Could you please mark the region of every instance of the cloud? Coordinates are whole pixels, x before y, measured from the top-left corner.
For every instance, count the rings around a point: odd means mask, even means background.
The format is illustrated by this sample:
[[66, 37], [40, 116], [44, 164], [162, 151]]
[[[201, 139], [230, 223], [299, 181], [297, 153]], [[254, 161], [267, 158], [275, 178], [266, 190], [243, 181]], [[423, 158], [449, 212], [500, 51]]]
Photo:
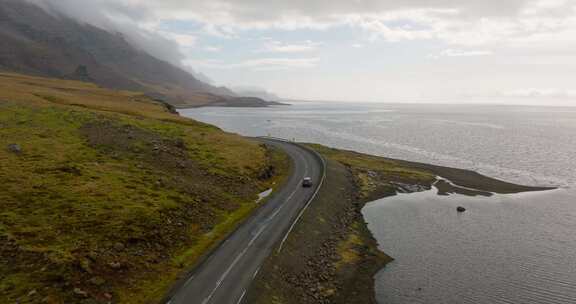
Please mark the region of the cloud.
[[190, 60], [186, 61], [186, 65], [196, 67], [218, 69], [249, 69], [255, 71], [261, 71], [284, 70], [300, 68], [312, 68], [317, 66], [319, 62], [319, 58], [315, 57], [309, 58], [264, 58], [250, 59], [235, 63], [228, 63], [218, 59], [196, 60]]
[[211, 45], [203, 47], [203, 51], [204, 50], [208, 52], [218, 52], [222, 51], [222, 47], [216, 46], [212, 46]]
[[198, 37], [194, 35], [187, 34], [183, 34], [170, 32], [162, 31], [163, 32], [158, 32], [160, 33], [166, 37], [175, 41], [182, 47], [185, 48], [192, 48], [196, 46], [197, 44]]
[[[294, 0], [290, 1], [270, 0], [98, 0], [87, 1], [66, 0], [28, 0], [55, 9], [84, 21], [104, 27], [113, 27], [116, 31], [128, 32], [135, 42], [162, 58], [176, 57], [171, 62], [182, 60], [173, 44], [168, 43], [173, 37], [164, 38], [163, 43], [152, 43], [168, 36], [158, 29], [161, 23], [177, 20], [192, 22], [201, 26], [205, 34], [231, 39], [240, 37], [244, 30], [278, 30], [289, 31], [298, 29], [325, 30], [344, 26], [362, 30], [367, 36], [369, 41], [381, 40], [391, 42], [426, 40], [438, 41], [458, 48], [465, 47], [542, 49], [545, 44], [548, 51], [564, 49], [566, 44], [576, 45], [576, 5], [573, 0], [493, 0], [471, 1], [449, 0], [397, 0], [393, 1], [369, 0], [358, 1], [340, 0], [325, 1], [321, 0]], [[285, 52], [308, 51], [318, 46], [303, 44], [278, 44], [265, 46], [270, 51]]]
[[485, 50], [472, 50], [450, 49], [444, 49], [446, 50], [442, 50], [439, 54], [432, 54], [427, 57], [434, 59], [439, 59], [443, 57], [468, 57], [487, 56], [495, 54], [491, 51]]
[[278, 41], [272, 40], [266, 42], [263, 48], [256, 52], [275, 52], [286, 53], [305, 52], [314, 51], [318, 49], [322, 44], [317, 42], [313, 42], [308, 40], [301, 43], [285, 43]]
[[[575, 61], [573, 51], [576, 47], [576, 0], [484, 0], [480, 1], [444, 0], [330, 0], [161, 0], [30, 0], [97, 26], [124, 33], [139, 47], [162, 59], [204, 72], [221, 79], [246, 78], [241, 81], [276, 84], [275, 90], [282, 93], [283, 88], [293, 86], [294, 95], [315, 91], [316, 97], [331, 94], [335, 99], [347, 94], [352, 97], [367, 92], [366, 98], [377, 96], [412, 95], [416, 86], [427, 95], [453, 94], [456, 89], [474, 88], [479, 91], [502, 92], [507, 96], [541, 97], [552, 96], [574, 97], [574, 91], [563, 89], [538, 89], [538, 87], [570, 87]], [[298, 79], [276, 80], [243, 72], [312, 69], [320, 65], [320, 56], [348, 63], [358, 59], [340, 50], [336, 52], [329, 48], [350, 41], [350, 34], [355, 38], [349, 44], [354, 48], [369, 47], [374, 44], [383, 51], [380, 58], [366, 51], [366, 61], [373, 60], [374, 66], [359, 65], [357, 74], [323, 72], [323, 78], [303, 73]], [[395, 70], [382, 68], [384, 55], [396, 50], [406, 50], [388, 45], [405, 43], [423, 48], [408, 50], [405, 55], [393, 58], [400, 65], [431, 49], [441, 50], [429, 58], [461, 58], [476, 63], [465, 68], [456, 65], [464, 60], [439, 61], [417, 66], [406, 64], [401, 73], [394, 73], [387, 82], [382, 80]], [[222, 51], [218, 56], [232, 56], [236, 59], [199, 59], [195, 51], [219, 52], [221, 48], [210, 44], [223, 44], [230, 53]], [[193, 25], [194, 32], [190, 34], [165, 32], [173, 24]], [[316, 39], [320, 36], [335, 42], [325, 46], [295, 39]], [[351, 78], [366, 77], [365, 81], [353, 86], [334, 86], [336, 80], [348, 85]], [[377, 92], [373, 91], [383, 83], [395, 84]], [[268, 35], [272, 39], [265, 41], [254, 38]], [[506, 90], [520, 87], [535, 87], [532, 89]], [[290, 58], [298, 53], [305, 58]], [[261, 43], [259, 52], [252, 52]], [[431, 77], [447, 72], [452, 71], [447, 75]]]
[[136, 47], [146, 51], [156, 57], [174, 64], [179, 65], [185, 57], [180, 48], [182, 42], [185, 46], [191, 44], [192, 39], [177, 39], [184, 37], [179, 35], [158, 30], [156, 26], [159, 21], [155, 15], [144, 2], [122, 0], [118, 1], [110, 0], [79, 1], [74, 0], [24, 0], [42, 7], [50, 13], [67, 16], [75, 19], [82, 23], [90, 24], [108, 31], [121, 33]]
[[503, 96], [510, 97], [537, 98], [576, 98], [576, 90], [570, 89], [548, 88], [526, 88], [524, 89], [520, 89], [504, 92], [502, 94]]

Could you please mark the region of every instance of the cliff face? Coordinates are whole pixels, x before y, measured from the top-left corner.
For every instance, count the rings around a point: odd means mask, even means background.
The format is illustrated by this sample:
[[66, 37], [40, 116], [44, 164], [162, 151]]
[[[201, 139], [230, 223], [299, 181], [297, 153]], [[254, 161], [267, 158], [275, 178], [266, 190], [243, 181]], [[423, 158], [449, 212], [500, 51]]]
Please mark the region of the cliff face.
[[225, 88], [214, 87], [197, 79], [189, 73], [167, 62], [158, 59], [135, 47], [119, 33], [112, 33], [91, 25], [81, 23], [68, 17], [46, 12], [41, 8], [20, 0], [0, 0], [0, 64], [0, 70], [50, 77], [90, 81], [106, 88], [139, 91], [160, 94], [166, 98], [168, 102], [180, 106], [205, 104], [213, 100], [213, 95], [222, 96], [234, 96], [233, 92]]

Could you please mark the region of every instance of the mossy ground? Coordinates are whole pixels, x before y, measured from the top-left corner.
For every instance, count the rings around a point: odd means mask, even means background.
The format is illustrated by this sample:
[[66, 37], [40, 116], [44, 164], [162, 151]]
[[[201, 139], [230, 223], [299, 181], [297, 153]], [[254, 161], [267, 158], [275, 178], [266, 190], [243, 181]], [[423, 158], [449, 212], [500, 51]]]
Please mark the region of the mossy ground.
[[[0, 74], [0, 303], [81, 303], [152, 303], [161, 298], [182, 272], [198, 261], [199, 257], [216, 244], [256, 207], [257, 192], [278, 186], [287, 170], [288, 160], [283, 154], [240, 136], [225, 133], [215, 127], [170, 114], [163, 106], [138, 93], [105, 90], [86, 83], [40, 78], [10, 74]], [[6, 147], [11, 144], [18, 144], [23, 151], [17, 154]]]
[[359, 190], [358, 199], [364, 201], [388, 195], [396, 192], [396, 183], [403, 183], [413, 185], [429, 186], [436, 181], [436, 176], [433, 172], [409, 166], [405, 163], [400, 161], [349, 151], [339, 150], [316, 144], [310, 144], [309, 146], [316, 150], [325, 157], [338, 162], [344, 165], [351, 171], [353, 179]]

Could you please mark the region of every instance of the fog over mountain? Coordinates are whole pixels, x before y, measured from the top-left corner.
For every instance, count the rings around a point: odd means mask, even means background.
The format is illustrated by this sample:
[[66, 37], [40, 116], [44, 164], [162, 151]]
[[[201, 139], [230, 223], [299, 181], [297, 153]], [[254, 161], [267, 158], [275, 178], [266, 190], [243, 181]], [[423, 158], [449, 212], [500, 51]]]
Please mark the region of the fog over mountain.
[[152, 16], [148, 9], [136, 3], [124, 3], [121, 1], [86, 1], [64, 0], [24, 0], [41, 7], [55, 16], [60, 16], [62, 15], [73, 18], [79, 22], [91, 24], [107, 31], [122, 33], [131, 43], [158, 58], [176, 65], [180, 65], [184, 57], [180, 51], [179, 46], [176, 41], [146, 27], [145, 23], [150, 22]]
[[[207, 78], [199, 73], [201, 79], [197, 78], [180, 66], [179, 60], [182, 58], [175, 43], [152, 31], [138, 31], [132, 25], [100, 11], [89, 19], [82, 21], [81, 13], [76, 13], [74, 18], [69, 17], [77, 6], [64, 7], [51, 2], [30, 2], [15, 0], [0, 0], [0, 38], [3, 42], [0, 46], [0, 71], [14, 72], [55, 78], [72, 79], [96, 83], [103, 87], [115, 89], [140, 91], [158, 99], [162, 99], [178, 107], [196, 106], [214, 102], [223, 103], [231, 102], [236, 94], [227, 88], [214, 86], [201, 80]], [[76, 12], [87, 12], [85, 9]], [[257, 103], [262, 101], [252, 100]]]
[[507, 101], [514, 103], [516, 98], [530, 102], [549, 104], [550, 92], [563, 103], [572, 103], [572, 94], [561, 93], [576, 91], [573, 82], [576, 59], [572, 51], [576, 44], [576, 4], [570, 0], [459, 1], [455, 0], [330, 1], [200, 0], [100, 0], [86, 1], [64, 0], [21, 0], [32, 2], [49, 10], [113, 32], [121, 32], [130, 43], [158, 58], [193, 72], [199, 78], [230, 86], [257, 86], [291, 99], [406, 102], [416, 101], [463, 102], [474, 100]]

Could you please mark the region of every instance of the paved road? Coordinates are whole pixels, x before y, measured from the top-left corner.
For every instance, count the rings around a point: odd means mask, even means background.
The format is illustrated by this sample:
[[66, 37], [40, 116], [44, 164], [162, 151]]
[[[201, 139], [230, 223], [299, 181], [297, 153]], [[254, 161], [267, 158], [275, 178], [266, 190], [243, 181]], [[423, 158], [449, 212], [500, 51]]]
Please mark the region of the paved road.
[[[302, 209], [308, 202], [312, 198], [322, 176], [323, 168], [322, 161], [311, 152], [294, 144], [267, 139], [261, 140], [280, 148], [286, 152], [293, 160], [293, 173], [284, 187], [275, 191], [266, 204], [244, 223], [217, 249], [192, 274], [188, 281], [182, 284], [168, 303], [173, 304], [236, 304], [241, 303], [247, 289], [264, 261], [276, 244], [283, 240], [298, 217]], [[302, 188], [301, 183], [302, 179], [309, 175], [315, 183], [313, 188]]]

